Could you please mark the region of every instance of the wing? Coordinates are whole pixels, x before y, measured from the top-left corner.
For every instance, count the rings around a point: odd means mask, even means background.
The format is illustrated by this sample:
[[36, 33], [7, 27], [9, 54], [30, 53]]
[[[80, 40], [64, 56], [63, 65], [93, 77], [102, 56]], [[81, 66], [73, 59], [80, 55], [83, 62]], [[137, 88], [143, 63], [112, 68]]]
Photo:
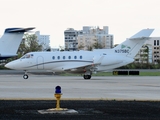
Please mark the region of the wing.
[[[64, 64], [61, 66], [57, 67], [52, 70], [54, 72], [60, 72], [64, 71], [69, 72], [79, 73], [83, 73], [87, 71], [96, 72], [97, 70], [97, 66], [100, 65], [102, 60], [103, 60], [104, 56], [99, 56], [101, 55], [93, 57], [93, 60], [87, 61], [88, 60], [78, 61], [73, 61], [72, 63], [68, 64]], [[71, 62], [70, 60], [69, 62]]]
[[84, 63], [79, 62], [75, 63], [75, 62], [69, 65], [70, 64], [66, 64], [62, 66], [57, 67], [52, 69], [53, 72], [62, 72], [63, 71], [75, 73], [83, 73], [87, 71], [92, 71], [94, 69], [95, 71], [95, 67], [96, 65], [92, 62], [94, 61], [89, 61], [87, 62], [82, 62]]
[[74, 66], [72, 66], [68, 68], [64, 69], [64, 71], [75, 73], [83, 73], [87, 71], [96, 72], [97, 70], [97, 66], [101, 64], [101, 62], [104, 57], [105, 56], [96, 56], [92, 59], [94, 60], [90, 62], [92, 63], [86, 64], [84, 66], [84, 64], [80, 66], [80, 65], [72, 67]]
[[90, 65], [83, 66], [79, 67], [81, 66], [73, 68], [65, 69], [66, 72], [75, 73], [85, 73], [87, 71], [93, 71], [91, 72], [96, 71], [96, 66], [94, 64], [90, 64]]

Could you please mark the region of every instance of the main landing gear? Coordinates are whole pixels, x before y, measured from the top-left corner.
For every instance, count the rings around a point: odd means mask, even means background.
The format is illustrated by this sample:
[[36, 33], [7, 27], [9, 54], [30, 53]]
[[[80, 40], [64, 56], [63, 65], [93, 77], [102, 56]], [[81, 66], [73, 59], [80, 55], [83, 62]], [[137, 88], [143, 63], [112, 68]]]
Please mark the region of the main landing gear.
[[91, 79], [91, 75], [83, 75], [84, 79]]
[[91, 79], [92, 72], [90, 71], [85, 71], [85, 72], [83, 76], [84, 79]]
[[26, 70], [25, 73], [23, 76], [24, 79], [28, 79], [29, 75], [28, 77], [27, 72]]

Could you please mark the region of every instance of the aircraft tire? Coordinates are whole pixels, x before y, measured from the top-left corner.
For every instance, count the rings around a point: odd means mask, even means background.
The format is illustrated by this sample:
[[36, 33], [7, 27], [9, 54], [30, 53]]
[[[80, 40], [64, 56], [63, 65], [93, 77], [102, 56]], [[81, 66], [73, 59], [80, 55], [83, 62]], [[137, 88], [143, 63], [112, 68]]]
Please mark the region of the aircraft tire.
[[28, 75], [26, 74], [24, 74], [23, 78], [26, 79], [28, 79]]
[[91, 75], [84, 75], [84, 77], [83, 75], [84, 79], [90, 79], [91, 77]]

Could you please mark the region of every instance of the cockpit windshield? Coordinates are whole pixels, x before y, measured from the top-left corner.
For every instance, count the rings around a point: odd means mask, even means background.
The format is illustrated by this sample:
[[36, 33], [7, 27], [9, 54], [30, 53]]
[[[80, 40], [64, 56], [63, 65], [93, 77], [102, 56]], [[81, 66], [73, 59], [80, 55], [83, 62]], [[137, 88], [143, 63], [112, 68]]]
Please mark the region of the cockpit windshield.
[[25, 55], [20, 58], [23, 59], [33, 58], [34, 55], [32, 54], [25, 54]]

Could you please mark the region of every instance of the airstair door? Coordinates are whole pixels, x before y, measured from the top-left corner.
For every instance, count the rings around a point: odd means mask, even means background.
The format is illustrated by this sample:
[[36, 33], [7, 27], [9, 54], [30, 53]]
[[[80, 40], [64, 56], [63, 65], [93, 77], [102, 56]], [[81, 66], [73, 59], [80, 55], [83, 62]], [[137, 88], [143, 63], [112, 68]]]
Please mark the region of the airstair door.
[[44, 69], [44, 58], [42, 56], [38, 56], [37, 59], [37, 69]]

